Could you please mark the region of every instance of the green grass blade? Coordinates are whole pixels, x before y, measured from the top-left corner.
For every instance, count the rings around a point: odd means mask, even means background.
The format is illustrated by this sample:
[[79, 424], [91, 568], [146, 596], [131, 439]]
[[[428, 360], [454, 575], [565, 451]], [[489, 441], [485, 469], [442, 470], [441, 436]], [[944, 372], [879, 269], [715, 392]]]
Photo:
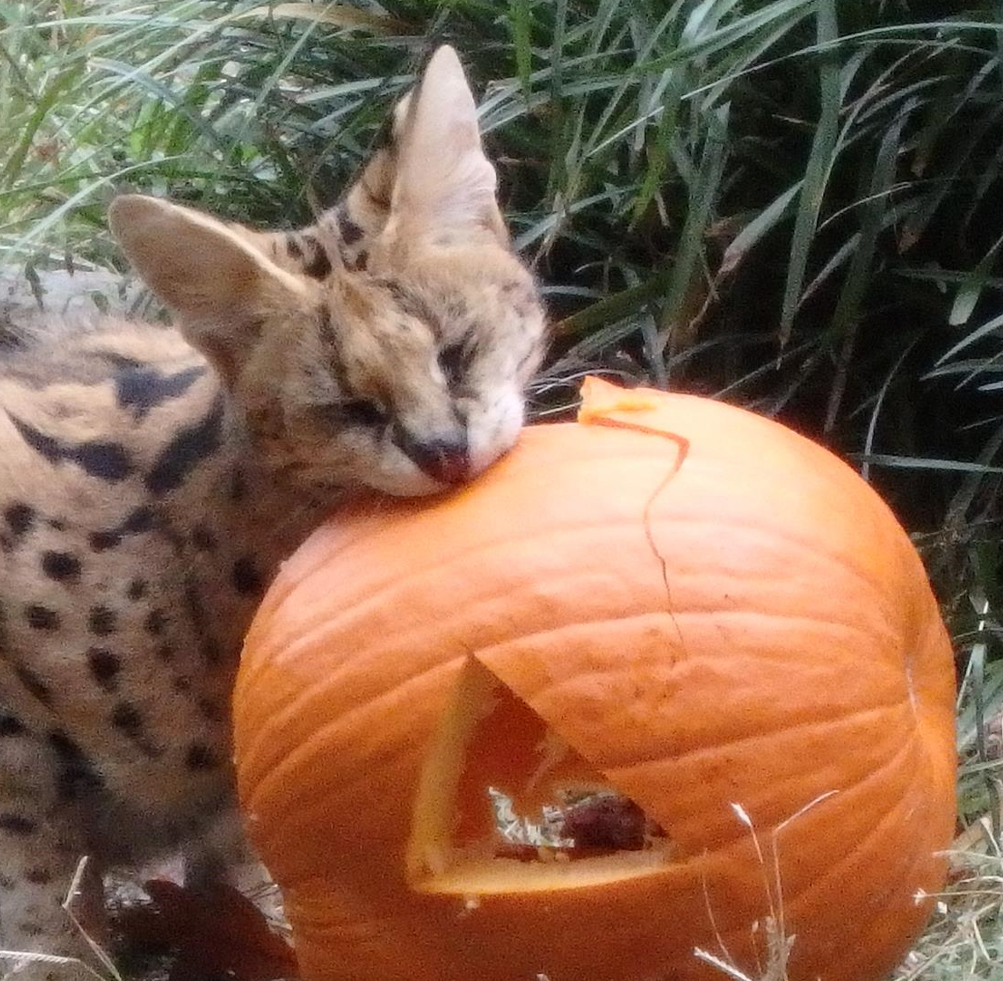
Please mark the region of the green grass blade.
[[0, 187], [9, 187], [20, 178], [22, 168], [39, 128], [65, 91], [79, 79], [80, 70], [74, 66], [56, 75], [47, 86], [34, 104], [34, 110], [24, 125], [14, 148], [0, 172]]
[[947, 361], [955, 355], [978, 341], [995, 333], [1003, 327], [1003, 314], [992, 318], [967, 334], [964, 338], [955, 344], [935, 362], [940, 365]]
[[[778, 337], [781, 350], [790, 339], [805, 276], [809, 254], [822, 205], [837, 135], [841, 101], [839, 60], [833, 51], [820, 56], [818, 67], [820, 106], [819, 115], [802, 186], [791, 247], [781, 312]], [[816, 0], [817, 40], [824, 47], [833, 44], [838, 36], [835, 0]]]
[[517, 73], [524, 97], [528, 99], [531, 88], [532, 61], [530, 0], [509, 0], [509, 19], [515, 56]]
[[708, 132], [700, 162], [690, 193], [686, 220], [680, 238], [680, 245], [673, 262], [672, 273], [660, 315], [662, 330], [660, 339], [663, 351], [667, 349], [673, 354], [679, 348], [675, 343], [675, 334], [685, 326], [679, 321], [683, 303], [703, 253], [703, 248], [714, 206], [720, 193], [727, 148], [726, 138], [730, 106], [726, 104], [713, 111], [709, 121]]
[[888, 200], [894, 184], [903, 128], [909, 120], [916, 102], [912, 102], [899, 112], [881, 140], [869, 185], [867, 198], [861, 203], [859, 234], [829, 327], [830, 335], [842, 339], [835, 378], [831, 387], [823, 431], [828, 434], [834, 427], [841, 404], [859, 327], [860, 308], [872, 274], [878, 237], [881, 230]]

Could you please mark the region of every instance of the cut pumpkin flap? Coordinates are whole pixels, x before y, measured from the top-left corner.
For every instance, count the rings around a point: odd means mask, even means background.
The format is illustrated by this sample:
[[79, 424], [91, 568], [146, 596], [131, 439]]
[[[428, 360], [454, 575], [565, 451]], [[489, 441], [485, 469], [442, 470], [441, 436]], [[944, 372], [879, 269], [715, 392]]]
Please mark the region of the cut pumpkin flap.
[[663, 407], [663, 402], [655, 392], [643, 389], [624, 389], [591, 375], [583, 380], [580, 390], [582, 401], [577, 418], [578, 423], [589, 425], [606, 418], [615, 413], [625, 412], [630, 413], [656, 411]]

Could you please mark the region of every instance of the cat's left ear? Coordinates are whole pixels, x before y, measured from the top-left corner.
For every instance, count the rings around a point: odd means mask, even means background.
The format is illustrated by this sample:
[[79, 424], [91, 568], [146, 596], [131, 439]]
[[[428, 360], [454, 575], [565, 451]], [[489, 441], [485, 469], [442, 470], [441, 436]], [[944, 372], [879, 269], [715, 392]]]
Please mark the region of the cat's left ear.
[[188, 340], [208, 356], [225, 379], [232, 380], [248, 357], [263, 323], [296, 310], [309, 310], [315, 303], [316, 283], [281, 269], [231, 228], [201, 212], [144, 195], [121, 195], [112, 202], [109, 215], [111, 228], [131, 262], [148, 286], [181, 316], [180, 328]]
[[442, 46], [433, 55], [419, 84], [406, 108], [398, 151], [396, 176], [391, 205], [391, 220], [408, 231], [460, 239], [486, 231], [507, 244], [508, 235], [496, 198], [496, 173], [483, 150], [473, 96], [456, 52], [452, 47]]

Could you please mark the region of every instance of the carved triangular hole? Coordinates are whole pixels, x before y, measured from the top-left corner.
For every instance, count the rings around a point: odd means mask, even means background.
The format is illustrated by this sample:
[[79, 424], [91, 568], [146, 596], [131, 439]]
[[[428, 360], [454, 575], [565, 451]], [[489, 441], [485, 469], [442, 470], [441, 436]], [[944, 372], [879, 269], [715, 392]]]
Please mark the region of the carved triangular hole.
[[617, 879], [663, 868], [669, 857], [669, 842], [663, 831], [543, 721], [527, 704], [472, 657], [462, 671], [455, 694], [429, 750], [416, 799], [407, 868], [413, 885], [423, 891], [469, 894], [504, 891], [526, 891]]

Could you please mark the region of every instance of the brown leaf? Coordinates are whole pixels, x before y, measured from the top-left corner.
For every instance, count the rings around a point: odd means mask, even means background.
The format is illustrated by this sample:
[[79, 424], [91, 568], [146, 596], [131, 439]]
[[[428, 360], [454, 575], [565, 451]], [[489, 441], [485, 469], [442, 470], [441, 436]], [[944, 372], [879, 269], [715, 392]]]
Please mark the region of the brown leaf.
[[171, 972], [171, 981], [195, 981], [209, 977], [227, 976], [237, 981], [271, 981], [275, 979], [297, 977], [298, 971], [294, 953], [285, 941], [270, 929], [261, 911], [235, 888], [221, 884], [193, 892], [169, 881], [156, 879], [146, 882], [145, 888], [151, 899], [151, 903], [124, 910], [117, 919], [127, 942], [142, 947], [176, 951], [176, 959]]

